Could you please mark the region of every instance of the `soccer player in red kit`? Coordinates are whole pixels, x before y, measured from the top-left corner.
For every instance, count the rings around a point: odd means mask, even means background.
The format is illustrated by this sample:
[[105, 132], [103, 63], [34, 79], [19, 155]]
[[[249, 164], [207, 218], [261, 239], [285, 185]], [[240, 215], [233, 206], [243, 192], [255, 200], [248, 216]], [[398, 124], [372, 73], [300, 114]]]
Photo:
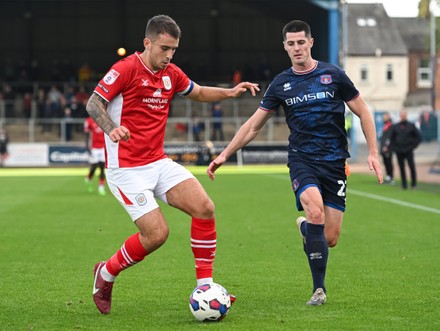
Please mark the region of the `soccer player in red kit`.
[[192, 218], [191, 229], [191, 246], [195, 260], [197, 284], [209, 283], [213, 282], [213, 264], [216, 251], [216, 232], [214, 204], [196, 178], [184, 167], [168, 158], [163, 149], [165, 130], [171, 100], [175, 94], [187, 97], [194, 101], [205, 102], [212, 102], [239, 96], [248, 90], [254, 95], [259, 89], [256, 83], [242, 82], [232, 88], [222, 88], [201, 86], [190, 80], [182, 70], [171, 62], [180, 40], [181, 32], [179, 27], [173, 19], [165, 15], [158, 15], [148, 21], [143, 42], [144, 52], [136, 52], [114, 64], [97, 86], [87, 104], [87, 111], [105, 133], [107, 179], [110, 190], [128, 213], [139, 231], [128, 238], [119, 250], [108, 261], [97, 263], [94, 268], [94, 281], [93, 296], [95, 304], [102, 314], [110, 313], [112, 288], [117, 275], [123, 270], [138, 263], [161, 246], [167, 239], [169, 231], [166, 220], [155, 198], [186, 213]]
[[105, 189], [105, 173], [104, 169], [105, 165], [105, 148], [104, 133], [100, 127], [96, 123], [92, 118], [88, 117], [84, 123], [84, 131], [86, 134], [86, 148], [89, 152], [89, 170], [88, 174], [85, 179], [86, 184], [89, 192], [93, 192], [92, 182], [96, 169], [99, 168], [100, 170], [98, 192], [99, 194], [104, 196], [106, 194]]

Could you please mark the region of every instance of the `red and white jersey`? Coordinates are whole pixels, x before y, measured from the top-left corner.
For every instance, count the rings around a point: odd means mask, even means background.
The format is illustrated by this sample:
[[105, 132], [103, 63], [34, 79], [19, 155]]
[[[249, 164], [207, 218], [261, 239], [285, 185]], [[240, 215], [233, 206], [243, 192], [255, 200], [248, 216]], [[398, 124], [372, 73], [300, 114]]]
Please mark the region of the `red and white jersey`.
[[143, 63], [140, 57], [141, 52], [137, 52], [114, 64], [97, 86], [93, 91], [109, 102], [107, 110], [111, 118], [116, 125], [126, 127], [130, 132], [130, 140], [116, 143], [112, 142], [109, 137], [105, 135], [106, 152], [107, 152], [106, 164], [107, 168], [121, 168], [142, 166], [167, 157], [163, 148], [166, 125], [171, 101], [175, 94], [186, 95], [192, 91], [194, 84], [180, 68], [173, 64], [168, 64], [165, 69], [154, 72]]
[[93, 149], [104, 148], [105, 148], [104, 132], [102, 130], [91, 117], [88, 117], [84, 123], [84, 132], [86, 133], [90, 133], [90, 140], [89, 147]]

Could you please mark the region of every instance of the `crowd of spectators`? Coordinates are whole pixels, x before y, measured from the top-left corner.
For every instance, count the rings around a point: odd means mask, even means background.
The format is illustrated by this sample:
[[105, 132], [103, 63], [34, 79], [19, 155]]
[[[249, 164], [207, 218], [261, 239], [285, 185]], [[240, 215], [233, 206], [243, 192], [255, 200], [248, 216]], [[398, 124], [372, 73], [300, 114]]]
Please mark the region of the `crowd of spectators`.
[[76, 87], [69, 85], [64, 85], [60, 86], [54, 83], [48, 87], [40, 86], [36, 89], [36, 92], [30, 91], [20, 92], [20, 89], [14, 90], [11, 84], [5, 82], [3, 89], [0, 93], [0, 101], [4, 101], [4, 117], [9, 118], [28, 118], [33, 117], [43, 119], [63, 118], [66, 107], [71, 108], [72, 116], [79, 118], [87, 117], [85, 106], [89, 97], [89, 92], [83, 84]]
[[85, 116], [84, 110], [85, 103], [89, 96], [90, 90], [89, 86], [96, 85], [95, 78], [95, 74], [91, 67], [86, 63], [82, 64], [77, 69], [67, 58], [61, 61], [56, 59], [52, 61], [50, 72], [46, 72], [42, 75], [38, 61], [34, 60], [27, 62], [22, 60], [15, 63], [12, 59], [8, 59], [0, 72], [0, 100], [2, 107], [0, 107], [0, 117], [5, 118], [33, 118], [50, 119], [62, 118], [65, 113], [65, 108], [70, 108], [73, 118], [78, 117], [80, 118]]
[[[53, 120], [68, 119], [83, 119], [88, 116], [85, 107], [91, 92], [99, 77], [89, 65], [85, 63], [76, 68], [67, 60], [60, 61], [55, 59], [52, 64], [50, 73], [46, 73], [45, 80], [40, 80], [41, 76], [39, 65], [37, 61], [30, 61], [28, 65], [23, 61], [14, 64], [12, 60], [7, 60], [3, 69], [0, 73], [0, 119], [32, 118], [39, 120], [42, 133], [51, 132], [55, 125]], [[234, 67], [230, 74], [229, 83], [233, 85], [242, 80], [255, 81], [260, 82], [263, 92], [273, 75], [271, 67], [266, 59], [262, 57], [260, 65], [256, 68], [252, 68], [248, 63], [245, 67]], [[428, 142], [437, 139], [437, 117], [435, 112], [429, 111], [422, 111], [416, 124], [421, 131], [423, 141]], [[211, 140], [223, 140], [221, 110], [213, 106], [212, 116], [214, 119]], [[204, 127], [204, 119], [194, 113], [192, 117], [193, 125], [193, 137], [195, 141], [200, 140]], [[82, 132], [82, 125], [77, 122], [69, 127], [74, 132]], [[202, 77], [207, 79], [206, 74]]]

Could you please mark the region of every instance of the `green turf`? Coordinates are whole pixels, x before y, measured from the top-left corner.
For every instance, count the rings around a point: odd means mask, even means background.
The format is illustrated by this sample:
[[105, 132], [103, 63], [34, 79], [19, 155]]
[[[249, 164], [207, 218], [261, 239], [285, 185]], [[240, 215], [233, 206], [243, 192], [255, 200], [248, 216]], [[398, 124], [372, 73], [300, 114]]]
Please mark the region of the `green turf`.
[[[440, 226], [439, 185], [421, 185], [417, 191], [403, 191], [397, 186], [378, 185], [372, 176], [352, 174], [348, 186], [348, 206], [338, 247], [331, 250], [327, 275], [328, 303], [321, 307], [307, 307], [305, 303], [311, 295], [311, 278], [294, 221], [298, 215], [285, 166], [266, 169], [245, 167], [235, 174], [235, 168], [221, 168], [214, 183], [203, 174], [205, 168], [192, 168], [216, 204], [218, 238], [215, 279], [238, 297], [237, 301], [223, 322], [209, 324], [197, 322], [189, 312], [188, 297], [195, 285], [193, 259], [189, 243], [190, 222], [186, 215], [169, 207], [163, 208], [170, 227], [170, 236], [166, 244], [140, 264], [121, 273], [114, 288], [112, 313], [106, 317], [98, 313], [91, 299], [93, 265], [98, 261], [109, 258], [135, 230], [128, 216], [111, 195], [104, 197], [86, 192], [83, 180], [86, 169], [55, 170], [55, 174], [45, 170], [22, 170], [0, 171], [0, 330], [322, 330], [440, 330], [440, 301], [438, 279], [440, 275]], [[374, 198], [362, 196], [366, 193], [374, 194]], [[417, 206], [432, 208], [422, 211]]]

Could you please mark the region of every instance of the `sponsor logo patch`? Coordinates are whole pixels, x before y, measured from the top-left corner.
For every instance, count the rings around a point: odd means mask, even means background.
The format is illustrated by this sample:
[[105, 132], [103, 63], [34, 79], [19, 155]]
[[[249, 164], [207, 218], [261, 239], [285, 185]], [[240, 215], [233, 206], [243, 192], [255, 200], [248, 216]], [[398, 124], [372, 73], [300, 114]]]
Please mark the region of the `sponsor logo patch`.
[[160, 88], [158, 89], [153, 93], [153, 97], [157, 98], [162, 96], [162, 91]]
[[321, 253], [319, 252], [313, 252], [315, 253], [311, 253], [310, 252], [309, 257], [310, 260], [321, 259], [323, 258]]
[[108, 93], [109, 92], [107, 88], [101, 84], [99, 82], [98, 87], [100, 88], [106, 93]]
[[104, 83], [108, 85], [112, 85], [116, 80], [119, 77], [120, 73], [113, 69], [111, 69], [105, 76], [103, 79]]

